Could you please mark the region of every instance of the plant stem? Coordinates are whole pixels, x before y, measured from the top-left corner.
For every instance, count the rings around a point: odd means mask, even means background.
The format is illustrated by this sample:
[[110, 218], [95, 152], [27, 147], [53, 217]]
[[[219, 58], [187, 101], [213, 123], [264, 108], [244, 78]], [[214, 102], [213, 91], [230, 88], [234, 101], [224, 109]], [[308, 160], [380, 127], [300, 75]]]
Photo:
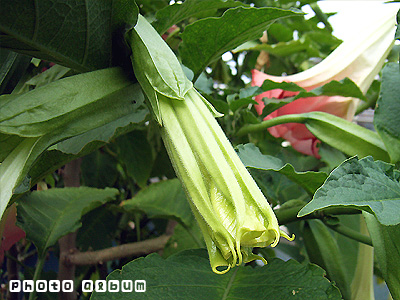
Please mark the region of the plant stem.
[[288, 114], [290, 115], [285, 115], [277, 117], [272, 119], [266, 120], [260, 123], [247, 125], [238, 130], [236, 134], [237, 136], [241, 136], [254, 132], [262, 131], [270, 127], [283, 124], [290, 123], [303, 123], [307, 120], [307, 116], [306, 116], [302, 114]]
[[[41, 272], [43, 268], [45, 261], [45, 255], [41, 256], [43, 257], [39, 257], [37, 263], [33, 278], [34, 285], [36, 282], [36, 281], [40, 279]], [[33, 291], [29, 296], [29, 300], [33, 300], [36, 299], [36, 290], [35, 287]]]
[[325, 208], [325, 209], [318, 211], [300, 218], [296, 216], [306, 203], [302, 204], [299, 204], [295, 206], [291, 207], [284, 207], [277, 209], [274, 211], [280, 225], [285, 225], [289, 223], [301, 220], [310, 219], [319, 219], [323, 220], [326, 215], [340, 215], [357, 214], [361, 214], [361, 210], [344, 207]]

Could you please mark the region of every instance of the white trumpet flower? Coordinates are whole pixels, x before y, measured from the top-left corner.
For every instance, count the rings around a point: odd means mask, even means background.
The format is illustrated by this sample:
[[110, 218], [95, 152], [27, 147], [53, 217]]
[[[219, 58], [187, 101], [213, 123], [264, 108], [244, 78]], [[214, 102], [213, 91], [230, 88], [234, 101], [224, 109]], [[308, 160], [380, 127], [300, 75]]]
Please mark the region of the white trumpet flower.
[[127, 40], [132, 49], [132, 61], [135, 74], [149, 101], [154, 115], [160, 126], [162, 137], [176, 173], [182, 184], [193, 211], [202, 231], [208, 250], [212, 271], [221, 274], [227, 272], [231, 267], [257, 259], [264, 259], [252, 253], [253, 247], [277, 246], [280, 236], [293, 240], [287, 234], [280, 230], [276, 217], [268, 202], [243, 164], [215, 119], [219, 115], [215, 110], [196, 90], [184, 74], [175, 55], [145, 18], [140, 15], [135, 27], [127, 33]]

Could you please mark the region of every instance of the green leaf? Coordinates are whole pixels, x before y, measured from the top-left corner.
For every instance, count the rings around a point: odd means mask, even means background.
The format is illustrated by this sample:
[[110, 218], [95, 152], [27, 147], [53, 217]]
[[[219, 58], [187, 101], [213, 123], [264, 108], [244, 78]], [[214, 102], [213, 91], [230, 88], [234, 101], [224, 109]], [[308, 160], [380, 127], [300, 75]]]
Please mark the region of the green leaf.
[[344, 298], [349, 300], [351, 298], [350, 283], [347, 277], [339, 248], [335, 239], [331, 234], [326, 226], [319, 220], [311, 220], [306, 222], [303, 229], [303, 236], [304, 242], [310, 262], [314, 263], [325, 269], [330, 280], [335, 281]]
[[35, 191], [29, 194], [22, 196], [18, 201], [18, 208], [17, 223], [26, 233], [27, 238], [33, 242], [38, 249], [39, 256], [43, 257], [49, 247], [55, 244], [59, 238], [78, 229], [81, 225], [80, 220], [83, 215], [97, 207], [102, 205], [108, 201], [113, 200], [119, 192], [115, 189], [108, 188], [103, 190], [85, 187], [73, 188], [52, 189], [40, 191]]
[[218, 18], [208, 18], [200, 20], [186, 27], [182, 35], [182, 43], [180, 46], [180, 51], [182, 58], [183, 64], [193, 70], [196, 79], [204, 69], [208, 65], [227, 51], [231, 50], [249, 40], [253, 40], [259, 38], [269, 25], [276, 20], [285, 17], [302, 15], [293, 11], [285, 10], [274, 8], [250, 8], [238, 7], [226, 11], [222, 17]]
[[301, 98], [321, 96], [338, 96], [360, 98], [358, 99], [367, 100], [357, 85], [353, 81], [348, 78], [338, 81], [333, 80], [323, 86], [319, 87], [307, 92], [305, 89], [292, 82], [276, 82], [269, 80], [265, 80], [260, 88], [264, 91], [267, 91], [277, 89], [286, 90], [284, 91], [300, 92], [292, 99], [295, 100]]
[[284, 91], [301, 92], [306, 90], [295, 83], [293, 82], [276, 82], [268, 79], [264, 81], [261, 87], [261, 88], [263, 91], [267, 91], [277, 89], [286, 90]]
[[313, 194], [323, 183], [327, 177], [327, 174], [322, 172], [296, 172], [293, 166], [289, 164], [285, 164], [278, 158], [268, 155], [263, 155], [257, 147], [253, 144], [238, 145], [237, 148], [238, 154], [243, 163], [247, 168], [278, 172], [284, 175], [289, 179], [303, 187], [308, 193]]
[[143, 100], [144, 99], [137, 101], [138, 106], [136, 111], [131, 114], [118, 119], [103, 126], [88, 131], [80, 135], [67, 139], [52, 146], [47, 150], [43, 152], [40, 156], [34, 163], [29, 171], [31, 186], [36, 183], [47, 174], [56, 170], [70, 161], [83, 156], [89, 154], [119, 136], [135, 128], [136, 124], [143, 121], [148, 113], [147, 107], [140, 106]]
[[124, 166], [128, 176], [135, 180], [136, 183], [142, 188], [147, 187], [147, 182], [150, 176], [152, 170], [153, 164], [152, 148], [148, 141], [145, 133], [141, 131], [134, 131], [120, 137], [117, 141], [118, 153], [118, 159]]
[[60, 79], [69, 73], [71, 69], [60, 65], [54, 65], [54, 66], [35, 76], [26, 82], [25, 85], [28, 85], [30, 90], [33, 87], [37, 88]]
[[190, 226], [194, 219], [189, 205], [179, 180], [175, 178], [176, 179], [167, 180], [152, 184], [146, 188], [139, 191], [132, 199], [124, 201], [122, 206], [126, 212], [138, 211], [138, 210], [146, 213], [151, 218], [160, 217], [173, 218], [188, 226]]
[[363, 157], [371, 155], [377, 160], [390, 161], [385, 146], [377, 133], [339, 117], [323, 112], [310, 112], [308, 113], [302, 114], [305, 118], [304, 122], [308, 130], [319, 139], [331, 146], [351, 156], [356, 155]]
[[[135, 87], [119, 68], [111, 68], [69, 77], [46, 85], [23, 94], [0, 95], [0, 132], [8, 134], [14, 134], [25, 137], [38, 137], [61, 128], [65, 131], [65, 136], [73, 136], [86, 132], [88, 128], [96, 128], [114, 120], [115, 114], [126, 116], [134, 105], [128, 101], [134, 101]], [[73, 123], [78, 118], [83, 122]], [[103, 114], [103, 118], [98, 117]], [[115, 99], [123, 99], [118, 101]]]
[[399, 213], [400, 207], [400, 172], [394, 169], [393, 165], [379, 161], [374, 161], [370, 156], [359, 160], [355, 156], [344, 162], [331, 173], [323, 185], [318, 189], [313, 198], [297, 215], [301, 217], [323, 208], [343, 206], [357, 208], [374, 214], [382, 225], [395, 225], [400, 223], [400, 217]]
[[11, 0], [2, 0], [1, 4], [0, 33], [0, 43], [2, 47], [21, 53], [50, 61], [81, 71], [88, 71], [110, 67], [112, 60], [112, 34], [123, 25], [127, 23], [133, 26], [136, 22], [138, 11], [135, 1], [96, 1], [92, 2], [86, 1], [44, 0], [37, 2], [26, 0], [16, 2]]
[[115, 214], [110, 211], [108, 207], [101, 206], [89, 212], [82, 217], [82, 227], [78, 231], [76, 239], [76, 243], [79, 250], [81, 251], [105, 249], [113, 246], [113, 240], [115, 232], [118, 228], [118, 219]]
[[[116, 270], [107, 277], [108, 280], [146, 280], [146, 293], [135, 293], [135, 299], [172, 299], [176, 300], [183, 299], [187, 300], [192, 299], [279, 299], [283, 300], [295, 298], [300, 299], [327, 299], [336, 300], [341, 299], [339, 291], [324, 277], [324, 271], [315, 265], [302, 265], [293, 260], [285, 262], [277, 259], [272, 261], [267, 265], [259, 268], [245, 267], [238, 267], [223, 275], [214, 274], [211, 270], [207, 254], [204, 249], [183, 251], [164, 260], [156, 254], [152, 254], [144, 258], [140, 258], [125, 265], [122, 270]], [[115, 293], [99, 293], [93, 292], [91, 300], [132, 299], [132, 294], [123, 292]]]
[[227, 0], [187, 0], [182, 3], [176, 3], [167, 6], [156, 13], [156, 21], [152, 23], [156, 30], [161, 34], [165, 33], [170, 26], [177, 24], [185, 19], [195, 16], [199, 14], [206, 14], [213, 13], [219, 9], [235, 7], [239, 6], [243, 6], [243, 3], [239, 1]]
[[24, 73], [30, 63], [30, 58], [16, 53], [0, 47], [0, 94], [7, 93], [11, 93]]
[[398, 63], [388, 63], [384, 68], [382, 72], [382, 79], [380, 96], [377, 102], [377, 106], [375, 110], [374, 119], [374, 126], [381, 137], [389, 153], [392, 163], [400, 162], [400, 124], [399, 120], [400, 112], [400, 72]]
[[99, 188], [103, 188], [107, 187], [114, 186], [115, 181], [117, 180], [118, 172], [116, 167], [117, 163], [116, 159], [111, 156], [103, 151], [99, 150], [91, 153], [83, 157], [81, 165], [81, 174], [83, 181], [82, 185]]
[[163, 258], [166, 258], [181, 251], [185, 250], [201, 248], [205, 248], [206, 247], [201, 230], [197, 223], [198, 222], [193, 222], [191, 226], [186, 227], [178, 223], [174, 228], [174, 233], [168, 241], [166, 245], [163, 250], [163, 255], [162, 253]]
[[[316, 51], [313, 48], [308, 39], [304, 40], [293, 40], [285, 42], [280, 42], [276, 44], [266, 44], [250, 43], [246, 43], [240, 46], [234, 50], [235, 52], [248, 51], [265, 51], [271, 54], [276, 56], [283, 57], [303, 51], [312, 52], [314, 55]], [[274, 25], [277, 23], [273, 24]]]
[[181, 67], [181, 65], [174, 53], [153, 27], [143, 16], [139, 15], [137, 25], [125, 34], [125, 38], [132, 51], [131, 58], [133, 68], [135, 75], [148, 99], [152, 109], [154, 116], [159, 124], [162, 125], [162, 120], [159, 108], [159, 102], [158, 97], [162, 96], [178, 100], [183, 100], [186, 94], [194, 85], [189, 81]]
[[[233, 112], [237, 111], [238, 109], [242, 107], [247, 106], [250, 104], [256, 104], [258, 103], [254, 100], [253, 100], [251, 96], [247, 97], [240, 97], [240, 95], [236, 94], [232, 94], [227, 96], [227, 101], [229, 105], [230, 110]], [[238, 97], [239, 95], [239, 99]]]
[[363, 212], [363, 215], [366, 221], [367, 225], [372, 241], [374, 248], [374, 252], [378, 262], [380, 270], [394, 300], [400, 299], [400, 225], [392, 226], [385, 226], [379, 223], [373, 215]]
[[320, 87], [314, 89], [308, 92], [301, 92], [295, 96], [295, 99], [325, 95], [323, 96], [335, 96], [352, 97], [360, 99], [366, 101], [366, 98], [361, 91], [357, 85], [349, 78], [346, 78], [340, 81], [333, 80], [326, 84]]
[[[138, 84], [131, 84], [125, 77], [120, 69], [112, 68], [78, 75], [55, 82], [21, 95], [5, 95], [0, 97], [0, 131], [4, 131], [0, 136], [3, 140], [8, 136], [3, 133], [10, 134], [14, 133], [24, 136], [33, 136], [28, 138], [10, 138], [11, 145], [4, 146], [10, 153], [1, 153], [5, 158], [0, 166], [0, 215], [2, 214], [15, 189], [21, 184], [35, 160], [50, 146], [59, 142], [78, 135], [77, 139], [73, 143], [78, 153], [87, 143], [109, 137], [115, 133], [118, 127], [142, 121], [147, 112], [140, 109], [144, 99]], [[41, 175], [45, 175], [46, 171], [40, 166], [42, 171]], [[96, 91], [91, 90], [97, 86], [101, 91]], [[106, 131], [105, 132], [91, 131], [97, 129]], [[58, 164], [63, 161], [56, 160], [52, 161]], [[45, 166], [53, 167], [46, 162]], [[74, 157], [69, 157], [65, 162]]]

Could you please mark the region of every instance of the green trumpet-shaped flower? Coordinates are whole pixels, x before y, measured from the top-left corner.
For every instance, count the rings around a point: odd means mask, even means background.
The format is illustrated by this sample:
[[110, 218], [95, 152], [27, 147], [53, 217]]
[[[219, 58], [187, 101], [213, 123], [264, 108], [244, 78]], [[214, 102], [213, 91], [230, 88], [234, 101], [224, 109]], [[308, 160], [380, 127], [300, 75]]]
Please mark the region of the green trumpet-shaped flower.
[[280, 230], [275, 214], [262, 193], [242, 163], [214, 117], [219, 115], [214, 109], [196, 90], [184, 74], [176, 57], [154, 29], [143, 17], [139, 16], [138, 22], [134, 29], [127, 33], [127, 40], [132, 48], [132, 61], [135, 74], [147, 97], [155, 117], [161, 126], [162, 137], [175, 170], [182, 184], [203, 234], [207, 247], [213, 272], [224, 274], [233, 266], [256, 259], [264, 259], [252, 253], [253, 247], [261, 247], [274, 246], [278, 243], [280, 236], [293, 240], [287, 234]]

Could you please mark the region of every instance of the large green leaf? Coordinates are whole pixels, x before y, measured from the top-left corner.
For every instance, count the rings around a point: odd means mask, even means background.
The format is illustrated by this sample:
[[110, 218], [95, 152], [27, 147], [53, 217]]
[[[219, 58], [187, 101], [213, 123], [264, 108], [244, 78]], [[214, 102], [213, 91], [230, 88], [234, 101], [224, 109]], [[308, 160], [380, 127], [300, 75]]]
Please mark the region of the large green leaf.
[[381, 139], [377, 133], [346, 120], [331, 114], [322, 112], [315, 111], [313, 112], [305, 113], [297, 116], [304, 117], [303, 122], [306, 125], [307, 129], [319, 139], [331, 146], [351, 156], [356, 155], [363, 157], [371, 155], [378, 160], [389, 161], [389, 156]]
[[81, 226], [80, 220], [83, 215], [106, 202], [114, 199], [119, 192], [115, 189], [108, 188], [104, 190], [86, 187], [72, 188], [52, 189], [40, 191], [35, 191], [22, 197], [18, 201], [18, 208], [17, 223], [26, 233], [27, 238], [33, 242], [38, 249], [39, 256], [43, 257], [47, 248], [55, 244], [59, 238], [71, 232], [73, 232]]
[[81, 176], [83, 180], [83, 184], [82, 185], [91, 187], [102, 188], [114, 186], [115, 181], [117, 180], [118, 172], [117, 167], [117, 163], [116, 159], [104, 151], [98, 150], [83, 157], [81, 165]]
[[263, 155], [257, 147], [254, 144], [238, 145], [237, 147], [238, 155], [246, 167], [252, 169], [257, 169], [267, 171], [271, 171], [278, 172], [284, 175], [291, 180], [296, 183], [303, 187], [308, 193], [313, 194], [323, 183], [327, 177], [327, 174], [322, 172], [296, 172], [293, 166], [289, 164], [285, 164], [278, 158], [268, 155]]
[[355, 156], [344, 162], [330, 174], [325, 183], [318, 189], [313, 198], [297, 215], [301, 217], [323, 208], [343, 206], [357, 208], [374, 214], [382, 225], [395, 225], [400, 223], [400, 172], [395, 169], [393, 165], [379, 161], [374, 161], [370, 156], [359, 160]]
[[118, 229], [118, 224], [119, 218], [107, 207], [101, 206], [85, 214], [81, 220], [82, 226], [78, 231], [76, 238], [76, 244], [79, 250], [81, 251], [105, 249], [113, 246], [113, 241], [115, 233]]
[[142, 131], [133, 131], [121, 137], [117, 140], [118, 156], [119, 161], [122, 163], [129, 177], [130, 177], [142, 188], [147, 187], [147, 182], [150, 176], [152, 170], [153, 164], [153, 158], [151, 145], [148, 142], [146, 134]]
[[11, 50], [57, 63], [81, 71], [87, 71], [110, 67], [112, 62], [112, 34], [126, 23], [133, 26], [136, 22], [138, 10], [134, 0], [114, 1], [103, 0], [97, 1], [51, 0], [32, 1], [28, 0], [17, 1], [9, 0], [0, 0], [0, 46]]
[[183, 251], [164, 260], [156, 254], [152, 254], [144, 258], [140, 258], [125, 265], [122, 270], [116, 270], [107, 277], [108, 280], [146, 280], [146, 293], [139, 293], [109, 292], [92, 294], [91, 300], [136, 299], [153, 299], [176, 300], [183, 299], [188, 300], [193, 299], [277, 299], [281, 300], [292, 299], [316, 299], [320, 300], [327, 299], [335, 300], [341, 299], [339, 291], [324, 277], [324, 271], [315, 265], [302, 265], [293, 260], [285, 262], [279, 259], [273, 260], [266, 266], [257, 268], [248, 267], [238, 267], [223, 275], [214, 274], [211, 270], [207, 252], [203, 249]]
[[178, 223], [174, 228], [174, 233], [169, 239], [163, 250], [162, 255], [165, 258], [182, 251], [191, 249], [204, 248], [206, 247], [201, 230], [197, 222], [193, 222], [190, 226], [184, 226]]
[[374, 116], [374, 124], [377, 131], [381, 137], [389, 153], [392, 162], [394, 163], [400, 161], [400, 84], [399, 86], [400, 78], [399, 63], [388, 63], [384, 68], [382, 72], [382, 80], [380, 96], [377, 102], [377, 105]]
[[178, 23], [183, 20], [200, 14], [202, 15], [215, 12], [219, 9], [241, 6], [243, 6], [243, 3], [239, 1], [229, 0], [187, 0], [182, 3], [175, 3], [164, 8], [158, 11], [156, 15], [156, 21], [152, 24], [159, 33], [162, 34], [166, 32], [171, 26]]
[[[23, 94], [0, 95], [0, 132], [7, 134], [14, 134], [25, 137], [39, 137], [63, 127], [66, 136], [74, 136], [85, 132], [93, 128], [99, 127], [114, 120], [115, 115], [127, 115], [134, 106], [132, 102], [137, 100], [131, 96], [135, 94], [135, 86], [130, 82], [119, 68], [111, 68], [69, 77], [35, 89]], [[73, 123], [78, 118], [82, 120], [77, 124]]]
[[177, 179], [171, 179], [152, 184], [146, 188], [141, 190], [131, 199], [124, 201], [122, 206], [126, 212], [130, 212], [139, 210], [145, 212], [150, 218], [159, 217], [173, 218], [188, 226], [190, 226], [194, 219], [192, 212], [181, 185], [180, 181]]
[[374, 248], [374, 252], [378, 262], [380, 270], [388, 286], [394, 300], [400, 300], [400, 225], [392, 226], [385, 226], [379, 223], [373, 215], [363, 212], [372, 241]]
[[299, 92], [296, 96], [283, 98], [284, 99], [270, 98], [263, 98], [265, 105], [261, 116], [264, 117], [268, 115], [275, 110], [299, 98], [323, 96], [338, 96], [360, 98], [358, 99], [367, 100], [356, 84], [348, 78], [344, 79], [339, 81], [334, 80], [322, 86], [309, 91], [307, 91], [303, 88], [292, 82], [275, 82], [271, 80], [265, 80], [260, 88], [256, 91], [256, 95], [270, 90], [279, 89], [286, 91]]
[[198, 21], [186, 27], [182, 35], [183, 42], [180, 47], [180, 51], [184, 65], [190, 68], [194, 73], [196, 78], [205, 68], [208, 65], [227, 51], [231, 50], [247, 41], [259, 38], [269, 25], [276, 20], [280, 18], [300, 15], [293, 11], [285, 10], [274, 8], [250, 8], [238, 7], [226, 11], [222, 17], [218, 18], [206, 18]]
[[[37, 158], [50, 146], [66, 139], [77, 136], [74, 145], [78, 152], [88, 143], [97, 140], [101, 141], [113, 135], [119, 127], [142, 121], [146, 114], [141, 107], [144, 98], [138, 84], [133, 84], [125, 77], [120, 69], [112, 68], [74, 76], [57, 81], [21, 95], [6, 95], [0, 96], [0, 127], [1, 137], [4, 141], [8, 137], [11, 144], [4, 146], [10, 153], [0, 153], [5, 158], [0, 166], [0, 215], [1, 215], [17, 186], [22, 182], [30, 168]], [[17, 134], [28, 138], [15, 138], [12, 134]], [[105, 132], [95, 131], [102, 128]]]
[[308, 92], [303, 91], [296, 95], [294, 99], [309, 97], [320, 96], [324, 95], [327, 96], [335, 96], [352, 97], [361, 99], [366, 101], [366, 98], [362, 92], [356, 84], [350, 79], [346, 77], [342, 80], [339, 81], [333, 80], [320, 87], [318, 87]]
[[143, 101], [142, 95], [138, 94], [136, 110], [132, 114], [122, 117], [103, 126], [88, 131], [82, 134], [62, 141], [52, 146], [44, 152], [41, 155], [34, 163], [28, 174], [32, 185], [49, 173], [57, 169], [70, 161], [88, 154], [119, 136], [135, 128], [136, 124], [143, 121], [148, 113], [147, 107], [141, 105]]

